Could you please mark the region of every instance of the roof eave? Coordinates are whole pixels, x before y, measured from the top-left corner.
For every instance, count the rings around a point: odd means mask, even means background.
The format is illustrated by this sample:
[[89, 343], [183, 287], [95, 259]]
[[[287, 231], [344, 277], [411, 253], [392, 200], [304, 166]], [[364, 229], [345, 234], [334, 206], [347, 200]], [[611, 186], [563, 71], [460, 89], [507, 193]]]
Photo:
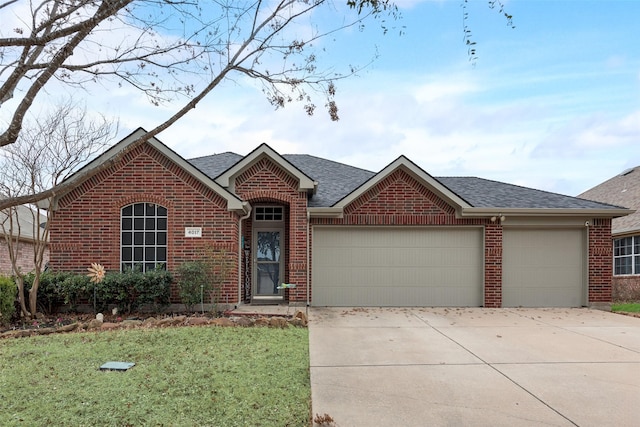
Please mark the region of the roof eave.
[[308, 208], [309, 218], [343, 218], [344, 213], [342, 208], [338, 207], [313, 207]]
[[568, 208], [484, 208], [472, 207], [470, 208], [462, 208], [461, 213], [461, 217], [483, 217], [499, 215], [500, 216], [517, 216], [521, 217], [530, 216], [557, 217], [588, 217], [615, 218], [625, 216], [634, 213], [635, 210], [621, 208], [619, 209], [590, 209]]
[[232, 187], [231, 183], [238, 175], [265, 156], [269, 158], [277, 164], [288, 173], [292, 176], [298, 179], [298, 187], [297, 191], [315, 194], [319, 183], [308, 176], [265, 143], [263, 143], [253, 151], [241, 159], [235, 164], [221, 174], [215, 179], [216, 183], [225, 188]]
[[396, 170], [402, 168], [439, 197], [455, 208], [456, 211], [470, 207], [468, 203], [435, 178], [404, 156], [400, 156], [395, 160], [335, 204], [336, 207], [345, 207], [379, 183]]

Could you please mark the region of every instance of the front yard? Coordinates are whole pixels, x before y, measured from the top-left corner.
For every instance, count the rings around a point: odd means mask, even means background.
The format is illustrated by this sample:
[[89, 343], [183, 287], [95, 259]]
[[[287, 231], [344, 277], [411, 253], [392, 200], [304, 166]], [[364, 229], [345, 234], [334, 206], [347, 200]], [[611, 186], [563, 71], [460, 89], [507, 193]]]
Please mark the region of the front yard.
[[[115, 426], [139, 425], [190, 426], [308, 426], [310, 411], [308, 332], [307, 328], [209, 327], [146, 329], [49, 335], [0, 341], [0, 425]], [[107, 361], [135, 362], [135, 366], [126, 372], [100, 371], [99, 367]]]

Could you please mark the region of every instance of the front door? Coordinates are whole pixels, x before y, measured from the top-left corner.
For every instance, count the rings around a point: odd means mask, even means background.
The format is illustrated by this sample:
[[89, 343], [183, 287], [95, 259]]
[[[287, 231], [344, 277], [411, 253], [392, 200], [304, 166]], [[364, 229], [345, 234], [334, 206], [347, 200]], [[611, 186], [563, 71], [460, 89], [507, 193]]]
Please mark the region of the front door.
[[254, 276], [254, 286], [252, 295], [254, 300], [278, 300], [282, 299], [282, 291], [278, 288], [283, 281], [284, 275], [284, 253], [283, 249], [284, 241], [284, 234], [283, 229], [275, 228], [269, 228], [267, 229], [259, 228], [254, 230]]

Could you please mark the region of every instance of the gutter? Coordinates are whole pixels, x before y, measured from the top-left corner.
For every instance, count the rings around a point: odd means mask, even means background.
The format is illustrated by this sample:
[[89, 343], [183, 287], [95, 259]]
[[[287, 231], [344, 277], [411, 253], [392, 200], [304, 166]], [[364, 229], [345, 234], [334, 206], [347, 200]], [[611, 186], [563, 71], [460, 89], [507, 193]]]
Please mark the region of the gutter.
[[593, 217], [610, 218], [614, 218], [628, 215], [634, 213], [636, 210], [622, 208], [606, 209], [598, 209], [544, 208], [462, 208], [460, 212], [460, 217], [467, 217], [508, 216], [530, 217], [534, 216], [539, 217], [585, 217], [589, 218]]

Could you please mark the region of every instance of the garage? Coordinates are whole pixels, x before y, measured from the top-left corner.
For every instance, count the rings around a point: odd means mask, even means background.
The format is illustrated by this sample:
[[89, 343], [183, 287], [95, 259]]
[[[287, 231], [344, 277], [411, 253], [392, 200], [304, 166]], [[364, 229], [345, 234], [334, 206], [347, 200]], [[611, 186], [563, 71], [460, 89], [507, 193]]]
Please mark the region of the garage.
[[513, 229], [504, 227], [503, 236], [503, 307], [578, 307], [585, 304], [585, 276], [586, 240], [584, 228], [562, 229]]
[[332, 227], [314, 226], [313, 231], [312, 258], [312, 300], [314, 306], [481, 306], [483, 301], [483, 229], [478, 227]]

